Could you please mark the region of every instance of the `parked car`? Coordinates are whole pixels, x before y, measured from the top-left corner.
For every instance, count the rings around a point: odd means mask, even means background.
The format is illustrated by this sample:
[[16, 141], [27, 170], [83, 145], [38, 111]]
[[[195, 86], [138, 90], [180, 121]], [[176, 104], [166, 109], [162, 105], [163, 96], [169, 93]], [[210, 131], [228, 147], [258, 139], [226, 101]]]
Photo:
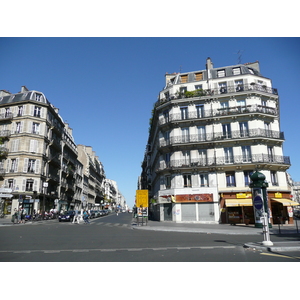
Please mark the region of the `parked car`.
[[65, 213], [59, 215], [58, 220], [59, 218], [59, 222], [63, 221], [67, 221], [72, 222], [75, 214], [75, 211], [68, 211], [64, 212]]
[[101, 214], [99, 210], [96, 210], [95, 213], [95, 217], [97, 218], [101, 216]]

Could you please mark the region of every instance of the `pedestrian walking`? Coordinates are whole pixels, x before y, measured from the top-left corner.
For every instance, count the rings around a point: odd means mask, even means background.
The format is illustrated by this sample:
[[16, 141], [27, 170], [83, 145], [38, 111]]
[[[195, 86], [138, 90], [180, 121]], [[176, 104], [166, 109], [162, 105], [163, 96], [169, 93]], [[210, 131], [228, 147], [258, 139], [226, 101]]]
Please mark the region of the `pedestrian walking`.
[[74, 217], [73, 220], [72, 224], [73, 223], [74, 224], [76, 220], [79, 225], [79, 218], [78, 211], [76, 208]]
[[86, 224], [90, 224], [90, 223], [88, 219], [89, 215], [87, 211], [85, 210], [83, 214], [84, 223]]
[[12, 216], [12, 219], [11, 220], [13, 223], [14, 224], [18, 223], [18, 212], [16, 208], [15, 207], [14, 212]]
[[26, 210], [23, 208], [21, 210], [21, 223], [25, 223]]
[[22, 206], [20, 206], [18, 210], [17, 223], [21, 223], [22, 208]]

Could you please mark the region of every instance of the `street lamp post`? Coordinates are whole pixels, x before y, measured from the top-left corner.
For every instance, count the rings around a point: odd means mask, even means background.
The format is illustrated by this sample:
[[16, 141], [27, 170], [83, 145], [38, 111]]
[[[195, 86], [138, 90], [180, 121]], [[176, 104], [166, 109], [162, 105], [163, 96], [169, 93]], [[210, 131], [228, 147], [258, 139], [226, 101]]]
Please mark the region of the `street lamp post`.
[[48, 187], [48, 183], [46, 182], [44, 182], [43, 185], [43, 208], [42, 215], [44, 218], [45, 214], [45, 200], [46, 188]]

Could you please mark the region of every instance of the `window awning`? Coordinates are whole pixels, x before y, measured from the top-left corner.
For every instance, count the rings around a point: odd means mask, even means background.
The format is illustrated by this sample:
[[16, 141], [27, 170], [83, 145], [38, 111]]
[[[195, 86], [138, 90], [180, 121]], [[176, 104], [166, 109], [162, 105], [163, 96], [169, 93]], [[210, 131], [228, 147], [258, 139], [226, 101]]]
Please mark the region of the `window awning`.
[[252, 206], [252, 200], [251, 198], [249, 199], [225, 199], [225, 201], [226, 207], [230, 207], [245, 206]]
[[278, 202], [279, 202], [283, 204], [283, 206], [296, 206], [300, 205], [299, 203], [286, 198], [272, 198], [270, 199]]

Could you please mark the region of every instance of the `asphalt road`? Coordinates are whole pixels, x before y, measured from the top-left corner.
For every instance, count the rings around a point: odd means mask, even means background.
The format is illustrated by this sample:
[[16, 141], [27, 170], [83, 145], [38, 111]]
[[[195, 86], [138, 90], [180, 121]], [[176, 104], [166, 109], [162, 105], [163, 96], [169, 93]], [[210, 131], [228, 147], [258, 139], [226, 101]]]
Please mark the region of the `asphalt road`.
[[[296, 262], [300, 261], [300, 252], [277, 253], [265, 252], [244, 248], [244, 242], [261, 242], [261, 237], [257, 235], [245, 236], [193, 233], [148, 231], [133, 229], [131, 223], [131, 214], [122, 213], [118, 216], [114, 214], [92, 220], [90, 225], [61, 222], [54, 220], [23, 225], [5, 226], [0, 227], [0, 262], [7, 262]], [[275, 236], [272, 240], [279, 239], [281, 238]]]

